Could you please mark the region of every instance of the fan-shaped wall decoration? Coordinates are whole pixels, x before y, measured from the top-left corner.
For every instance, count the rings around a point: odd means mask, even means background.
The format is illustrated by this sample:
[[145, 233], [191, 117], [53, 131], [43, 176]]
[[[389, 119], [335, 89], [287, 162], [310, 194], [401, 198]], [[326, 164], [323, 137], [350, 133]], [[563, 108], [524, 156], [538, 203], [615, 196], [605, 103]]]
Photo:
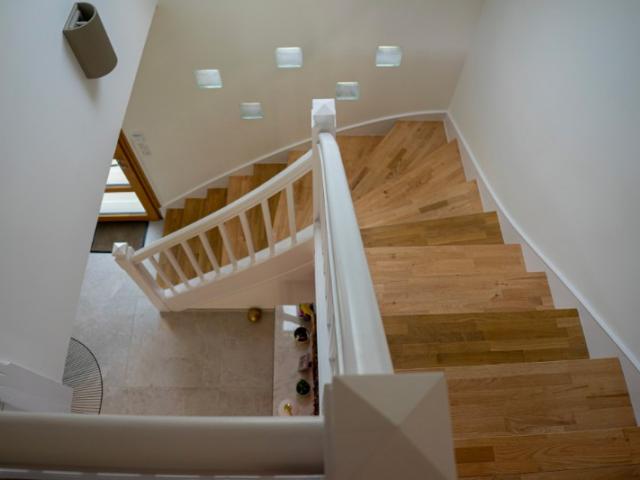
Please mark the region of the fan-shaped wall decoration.
[[103, 383], [101, 371], [97, 360], [94, 354], [81, 342], [74, 338], [71, 338], [67, 355], [63, 377], [63, 384], [73, 388], [73, 394], [71, 408], [71, 413], [90, 414], [99, 414], [101, 409], [103, 394]]

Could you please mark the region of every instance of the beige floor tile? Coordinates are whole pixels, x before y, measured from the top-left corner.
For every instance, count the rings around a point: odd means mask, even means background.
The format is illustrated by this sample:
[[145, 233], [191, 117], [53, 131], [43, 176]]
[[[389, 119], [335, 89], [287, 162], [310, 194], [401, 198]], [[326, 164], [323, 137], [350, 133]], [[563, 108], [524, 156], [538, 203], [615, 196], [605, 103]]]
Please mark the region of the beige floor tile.
[[108, 254], [90, 254], [73, 332], [73, 336], [87, 345], [95, 354], [103, 373], [104, 389], [102, 413], [150, 415], [271, 415], [273, 367], [273, 312], [265, 312], [261, 321], [255, 324], [248, 322], [244, 311], [209, 312], [201, 311], [159, 314]]

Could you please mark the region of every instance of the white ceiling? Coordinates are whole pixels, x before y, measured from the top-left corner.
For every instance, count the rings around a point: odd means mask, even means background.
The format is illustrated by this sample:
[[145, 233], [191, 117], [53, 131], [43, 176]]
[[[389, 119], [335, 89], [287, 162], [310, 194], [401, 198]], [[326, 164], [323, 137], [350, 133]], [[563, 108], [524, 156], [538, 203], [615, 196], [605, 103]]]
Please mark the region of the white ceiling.
[[[419, 110], [447, 108], [484, 0], [160, 0], [143, 55], [124, 124], [126, 134], [142, 132], [152, 155], [141, 155], [141, 160], [162, 202], [167, 202], [211, 178], [276, 149], [310, 136], [310, 108], [312, 98], [334, 97], [336, 81], [360, 81], [361, 97], [359, 101], [338, 103], [338, 124], [347, 125], [383, 116]], [[302, 69], [276, 69], [274, 49], [280, 46], [300, 46], [303, 50], [304, 64]], [[375, 68], [375, 54], [377, 45], [400, 45], [404, 51], [400, 68]], [[222, 73], [223, 89], [202, 90], [196, 87], [193, 71], [200, 68], [217, 68]], [[266, 118], [256, 121], [240, 120], [239, 103], [261, 101]]]

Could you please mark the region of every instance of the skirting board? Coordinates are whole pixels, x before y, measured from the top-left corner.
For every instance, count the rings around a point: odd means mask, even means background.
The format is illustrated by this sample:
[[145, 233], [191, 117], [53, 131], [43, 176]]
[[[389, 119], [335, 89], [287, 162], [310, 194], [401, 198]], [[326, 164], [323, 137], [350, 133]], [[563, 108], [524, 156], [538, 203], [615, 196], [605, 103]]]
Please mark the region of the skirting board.
[[447, 112], [444, 119], [445, 129], [448, 141], [457, 139], [464, 169], [467, 180], [476, 180], [478, 185], [483, 206], [486, 211], [497, 211], [505, 242], [521, 244], [528, 271], [546, 271], [554, 302], [557, 308], [574, 308], [578, 309], [591, 358], [618, 357], [623, 369], [634, 408], [636, 418], [640, 418], [640, 361], [616, 333], [611, 328], [607, 322], [566, 277], [548, 258], [528, 235], [505, 207], [485, 175], [471, 149], [451, 114]]
[[[209, 188], [223, 188], [227, 186], [229, 177], [236, 175], [251, 175], [253, 171], [253, 165], [263, 163], [287, 163], [289, 150], [308, 150], [311, 146], [311, 138], [309, 137], [276, 150], [251, 160], [240, 166], [208, 180], [167, 202], [160, 207], [164, 216], [167, 208], [183, 208], [185, 198], [201, 198], [205, 197]], [[442, 110], [425, 110], [391, 115], [344, 126], [337, 129], [337, 133], [345, 135], [385, 135], [397, 120], [414, 120], [418, 121], [439, 120], [444, 120], [446, 112]]]

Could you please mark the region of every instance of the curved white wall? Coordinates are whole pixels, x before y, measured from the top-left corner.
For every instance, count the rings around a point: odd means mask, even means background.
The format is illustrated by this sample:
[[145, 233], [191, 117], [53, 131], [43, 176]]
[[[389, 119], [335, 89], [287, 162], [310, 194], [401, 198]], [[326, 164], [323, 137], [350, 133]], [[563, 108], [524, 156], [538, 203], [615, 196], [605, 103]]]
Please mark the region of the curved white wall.
[[463, 134], [497, 196], [523, 231], [584, 299], [636, 362], [640, 356], [640, 145], [637, 137], [640, 120], [640, 27], [640, 1], [528, 0], [488, 0], [483, 9], [476, 34], [450, 106], [450, 112]]
[[[242, 0], [160, 0], [140, 67], [125, 122], [125, 133], [143, 132], [152, 155], [139, 157], [163, 205], [207, 181], [261, 156], [310, 136], [310, 111], [312, 98], [333, 98], [336, 81], [360, 81], [361, 101], [337, 103], [339, 126], [405, 112], [446, 109], [454, 90], [483, 0]], [[275, 47], [298, 46], [303, 48], [304, 62], [302, 69], [278, 70], [275, 64]], [[404, 49], [401, 68], [375, 68], [375, 54], [377, 45], [399, 45]], [[224, 88], [217, 90], [196, 89], [193, 70], [199, 68], [219, 68]], [[265, 115], [263, 121], [240, 120], [239, 102], [262, 101]]]
[[87, 80], [61, 33], [73, 4], [73, 1], [1, 0], [0, 5], [0, 284], [0, 361], [13, 362], [56, 381], [61, 380], [72, 324], [75, 318], [81, 284], [109, 167], [155, 6], [156, 0], [94, 0], [118, 57], [118, 64], [114, 71], [101, 79]]

